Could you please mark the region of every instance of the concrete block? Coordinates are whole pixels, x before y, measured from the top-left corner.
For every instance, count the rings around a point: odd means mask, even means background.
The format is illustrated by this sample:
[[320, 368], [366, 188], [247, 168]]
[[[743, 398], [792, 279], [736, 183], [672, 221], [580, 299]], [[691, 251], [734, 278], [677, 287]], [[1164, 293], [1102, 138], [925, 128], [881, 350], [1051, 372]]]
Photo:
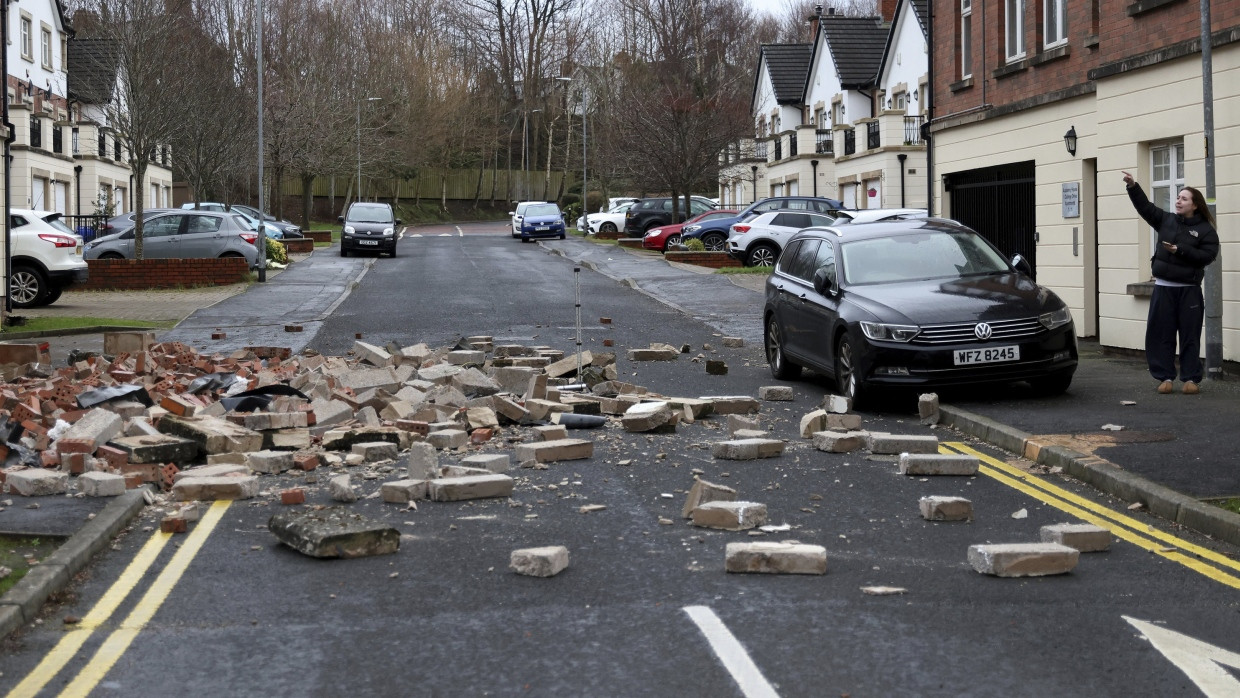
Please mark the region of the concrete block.
[[712, 456], [719, 459], [732, 460], [748, 460], [777, 457], [783, 454], [785, 445], [783, 441], [771, 439], [742, 439], [713, 443], [712, 448]]
[[93, 408], [74, 423], [62, 434], [61, 439], [68, 440], [80, 440], [92, 442], [93, 447], [88, 451], [92, 453], [99, 447], [121, 434], [125, 420], [117, 414], [102, 408]]
[[469, 476], [442, 478], [429, 481], [429, 492], [431, 500], [440, 502], [469, 500], [484, 498], [507, 497], [512, 494], [514, 483], [513, 478], [503, 474], [489, 474]]
[[812, 438], [815, 433], [827, 430], [826, 421], [827, 413], [822, 408], [811, 412], [801, 417], [799, 429], [802, 438]]
[[759, 399], [766, 401], [793, 401], [795, 396], [791, 386], [763, 386], [759, 388]]
[[263, 436], [263, 449], [268, 450], [300, 450], [310, 448], [313, 441], [310, 431], [306, 428], [292, 428], [264, 431], [260, 432]]
[[424, 442], [416, 442], [411, 444], [406, 460], [407, 472], [410, 479], [428, 479], [433, 477], [439, 466], [439, 455], [438, 450], [434, 445]]
[[760, 402], [755, 398], [748, 396], [703, 396], [699, 399], [710, 401], [712, 405], [712, 414], [718, 415], [739, 414], [757, 414], [760, 409]]
[[764, 430], [742, 429], [736, 431], [731, 434], [732, 438], [737, 440], [752, 439], [758, 438], [759, 439], [767, 438], [770, 433]]
[[726, 544], [725, 570], [730, 573], [807, 574], [823, 575], [827, 572], [826, 550], [823, 546], [795, 543], [765, 542], [736, 542]]
[[[209, 464], [180, 471], [174, 475], [174, 483], [186, 477], [222, 477], [236, 475], [250, 475], [251, 471], [243, 461], [238, 463], [231, 463]], [[240, 456], [244, 459], [244, 454], [228, 454]]]
[[969, 546], [968, 561], [977, 572], [1000, 577], [1022, 577], [1055, 575], [1070, 572], [1078, 563], [1080, 552], [1074, 548], [1054, 543], [1019, 543], [1015, 544], [981, 544]]
[[285, 510], [273, 516], [269, 521], [268, 528], [280, 542], [308, 556], [319, 558], [353, 558], [394, 553], [399, 549], [400, 534], [395, 528], [373, 521], [342, 507], [329, 507], [321, 510], [307, 509]]
[[466, 446], [469, 442], [468, 432], [458, 429], [443, 429], [445, 430], [435, 431], [427, 435], [426, 442], [439, 449], [453, 449]]
[[740, 337], [721, 337], [722, 347], [729, 348], [740, 348], [744, 347], [744, 339]]
[[79, 491], [89, 497], [107, 497], [118, 496], [126, 492], [125, 480], [124, 476], [115, 474], [100, 472], [87, 472], [76, 478]]
[[399, 448], [397, 444], [385, 441], [379, 441], [377, 442], [366, 442], [353, 444], [351, 450], [352, 453], [361, 455], [366, 462], [370, 463], [388, 460], [394, 460], [398, 458], [399, 454]]
[[551, 414], [557, 412], [572, 412], [572, 407], [548, 400], [532, 399], [525, 400], [525, 408], [528, 412], [530, 420], [537, 421], [543, 421], [548, 420]]
[[928, 393], [926, 394], [921, 394], [918, 399], [918, 412], [921, 423], [928, 425], [937, 424], [940, 420], [940, 407], [939, 398], [936, 393]]
[[[694, 420], [704, 418], [714, 414], [714, 403], [708, 399], [694, 398], [668, 398], [666, 401], [674, 412], [684, 413], [687, 410]], [[622, 399], [628, 396], [621, 396]]]
[[977, 473], [979, 466], [979, 459], [973, 456], [950, 454], [912, 453], [904, 452], [899, 456], [899, 474], [914, 476], [937, 475], [971, 476]]
[[460, 464], [465, 467], [481, 469], [494, 473], [505, 473], [510, 467], [510, 457], [505, 454], [479, 454], [468, 456], [460, 460]]
[[384, 502], [402, 504], [412, 501], [429, 499], [429, 486], [427, 480], [413, 479], [406, 479], [383, 483], [380, 489], [381, 497]]
[[745, 501], [715, 501], [702, 504], [693, 509], [691, 517], [694, 526], [728, 530], [747, 530], [763, 525], [767, 522], [767, 508], [765, 504]]
[[628, 350], [627, 355], [628, 360], [634, 362], [659, 361], [676, 361], [681, 353], [677, 348], [646, 348], [632, 349]]
[[814, 448], [820, 451], [832, 453], [849, 453], [862, 448], [865, 444], [865, 437], [860, 433], [852, 433], [829, 431], [819, 431], [812, 435]]
[[568, 438], [567, 427], [559, 425], [550, 425], [546, 426], [535, 427], [534, 431], [542, 441], [552, 441], [566, 439]]
[[154, 332], [104, 332], [104, 339], [103, 354], [114, 356], [124, 353], [135, 354], [146, 351], [155, 343]]
[[501, 391], [500, 385], [491, 378], [477, 369], [472, 367], [451, 376], [451, 385], [458, 390], [468, 398], [474, 398], [495, 395]]
[[349, 475], [339, 475], [329, 479], [329, 495], [332, 500], [342, 502], [349, 503], [357, 501], [359, 497], [355, 490], [352, 488]]
[[45, 496], [62, 494], [68, 491], [69, 473], [53, 471], [40, 468], [34, 468], [8, 473], [6, 480], [10, 492], [23, 496]]
[[377, 367], [385, 367], [390, 365], [394, 362], [392, 354], [380, 347], [375, 345], [360, 341], [355, 341], [353, 348], [354, 355], [361, 361]]
[[726, 415], [726, 426], [729, 434], [734, 434], [738, 431], [745, 430], [757, 431], [762, 430], [761, 424], [757, 418], [750, 418], [734, 414]]
[[546, 376], [550, 378], [556, 378], [575, 374], [577, 369], [578, 361], [578, 357], [580, 357], [580, 364], [583, 368], [590, 365], [593, 360], [593, 354], [588, 350], [564, 358], [547, 365], [544, 370]]
[[566, 569], [569, 563], [569, 550], [563, 545], [520, 549], [512, 551], [510, 558], [510, 568], [518, 574], [537, 577], [551, 577]]
[[648, 432], [656, 430], [673, 421], [673, 413], [668, 403], [661, 401], [656, 401], [637, 404], [627, 409], [621, 419], [623, 428], [630, 432]]
[[293, 452], [268, 450], [269, 451], [257, 451], [246, 454], [246, 465], [255, 472], [267, 474], [279, 474], [291, 469], [294, 464], [294, 456]]
[[929, 496], [919, 499], [919, 505], [921, 516], [925, 519], [931, 521], [971, 521], [973, 517], [973, 507], [971, 501], [965, 498], [950, 496]]
[[1040, 530], [1040, 537], [1042, 542], [1055, 543], [1076, 549], [1080, 552], [1100, 552], [1108, 549], [1113, 537], [1109, 530], [1092, 524], [1071, 524], [1065, 523], [1043, 526]]
[[837, 414], [827, 413], [825, 420], [825, 430], [840, 431], [853, 431], [861, 429], [862, 423], [862, 416], [854, 414]]
[[484, 364], [486, 359], [486, 355], [484, 351], [472, 350], [456, 350], [446, 353], [445, 360], [450, 364], [456, 366], [480, 366]]
[[190, 462], [198, 457], [199, 445], [193, 440], [166, 434], [157, 435], [125, 436], [112, 439], [108, 445], [125, 452], [129, 463], [166, 463], [171, 462], [182, 464]]
[[494, 429], [499, 426], [498, 418], [496, 413], [493, 409], [485, 407], [474, 407], [466, 410], [466, 421], [470, 429], [474, 429], [489, 428]]
[[822, 407], [827, 413], [838, 414], [846, 414], [850, 412], [852, 408], [852, 400], [844, 396], [831, 394], [824, 396]]
[[173, 485], [172, 492], [173, 498], [179, 501], [207, 501], [249, 499], [257, 495], [259, 488], [259, 482], [257, 476], [225, 476], [221, 477], [183, 477]]
[[587, 459], [593, 456], [594, 442], [580, 439], [563, 439], [563, 440], [517, 445], [515, 450], [517, 461], [523, 463], [528, 461], [547, 462]]
[[305, 428], [309, 425], [307, 412], [298, 412], [258, 412], [246, 415], [244, 421], [244, 426], [249, 429], [256, 430], [270, 430], [290, 428]]
[[530, 377], [522, 397], [527, 401], [533, 399], [542, 400], [546, 398], [547, 394], [548, 376], [544, 373], [536, 373]]
[[872, 454], [899, 454], [903, 453], [924, 454], [937, 454], [939, 446], [938, 438], [934, 436], [908, 435], [877, 433], [871, 433], [867, 445]]
[[189, 439], [195, 441], [201, 450], [209, 454], [232, 452], [248, 452], [260, 450], [262, 446], [262, 434], [217, 417], [179, 417], [172, 415], [165, 415], [159, 422], [158, 427], [161, 432]]
[[703, 504], [714, 502], [726, 502], [737, 501], [737, 491], [732, 488], [698, 479], [696, 479], [687, 496], [682, 511], [682, 518], [690, 518], [694, 509]]
[[354, 410], [349, 404], [339, 400], [321, 400], [317, 399], [312, 401], [311, 405], [315, 415], [317, 426], [328, 426], [340, 423], [353, 418]]
[[381, 368], [360, 368], [346, 371], [337, 376], [340, 384], [354, 391], [355, 394], [370, 389], [381, 388], [389, 392], [393, 392], [399, 389], [402, 381], [392, 367], [385, 367]]

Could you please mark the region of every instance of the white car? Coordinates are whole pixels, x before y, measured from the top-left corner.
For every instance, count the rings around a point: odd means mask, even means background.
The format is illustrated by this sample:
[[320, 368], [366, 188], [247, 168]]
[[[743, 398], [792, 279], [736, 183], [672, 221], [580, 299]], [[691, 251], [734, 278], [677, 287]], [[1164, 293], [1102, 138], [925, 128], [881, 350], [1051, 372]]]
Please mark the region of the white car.
[[842, 210], [838, 212], [838, 216], [831, 225], [843, 225], [860, 223], [914, 219], [927, 217], [927, 210], [912, 208], [879, 208], [881, 209]]
[[802, 210], [777, 210], [762, 213], [745, 221], [734, 224], [730, 227], [727, 249], [730, 255], [748, 266], [761, 266], [768, 267], [773, 265], [787, 242], [793, 235], [805, 228], [831, 225], [834, 218], [828, 215]]
[[596, 234], [600, 232], [613, 233], [624, 228], [625, 214], [636, 202], [630, 201], [616, 206], [604, 213], [589, 214], [586, 218], [586, 224], [589, 234]]
[[9, 292], [12, 307], [27, 308], [47, 305], [56, 301], [67, 286], [85, 283], [88, 279], [88, 266], [83, 257], [83, 239], [60, 220], [61, 213], [14, 208], [10, 210], [11, 248], [11, 270]]
[[544, 204], [549, 202], [541, 201], [525, 201], [517, 203], [514, 211], [509, 212], [511, 219], [510, 223], [511, 237], [516, 238], [520, 236], [521, 228], [526, 209], [531, 205]]

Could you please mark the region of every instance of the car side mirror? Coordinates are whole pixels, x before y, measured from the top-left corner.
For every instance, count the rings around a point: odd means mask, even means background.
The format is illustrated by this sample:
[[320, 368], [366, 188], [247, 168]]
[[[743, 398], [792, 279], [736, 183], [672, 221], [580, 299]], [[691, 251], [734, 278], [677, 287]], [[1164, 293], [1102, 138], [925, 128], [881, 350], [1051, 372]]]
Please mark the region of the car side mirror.
[[1033, 274], [1031, 264], [1020, 254], [1018, 253], [1013, 255], [1011, 261], [1011, 265], [1018, 271], [1027, 276], [1032, 278]]
[[510, 217], [515, 216], [515, 211], [511, 211], [507, 213]]
[[835, 275], [833, 266], [824, 266], [816, 271], [812, 280], [814, 289], [821, 295], [826, 296], [835, 295]]
[[345, 217], [343, 216], [338, 216], [337, 218], [338, 222], [343, 224], [345, 221]]
[[396, 225], [402, 225], [403, 223], [402, 219], [398, 218], [396, 218], [395, 221]]

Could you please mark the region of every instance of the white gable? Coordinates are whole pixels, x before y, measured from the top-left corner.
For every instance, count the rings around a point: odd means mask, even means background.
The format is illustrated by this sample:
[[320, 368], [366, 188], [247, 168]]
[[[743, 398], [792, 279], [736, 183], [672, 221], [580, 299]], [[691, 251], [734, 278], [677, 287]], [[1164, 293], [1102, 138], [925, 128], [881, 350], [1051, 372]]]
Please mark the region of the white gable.
[[[885, 91], [889, 97], [897, 85], [906, 84], [910, 97], [914, 90], [918, 90], [920, 82], [927, 77], [928, 69], [928, 45], [912, 3], [907, 0], [900, 5], [901, 9], [893, 26], [888, 52], [881, 70], [879, 81], [879, 89]], [[922, 105], [918, 100], [909, 103], [908, 112], [914, 115], [922, 110]], [[919, 90], [918, 99], [925, 100]]]
[[[52, 92], [62, 97], [67, 96], [67, 73], [65, 69], [66, 59], [62, 51], [65, 35], [65, 30], [55, 0], [19, 0], [9, 5], [7, 36], [9, 40], [7, 47], [8, 73], [24, 82], [29, 82], [39, 89], [46, 89], [50, 86]], [[45, 29], [50, 35], [49, 49], [51, 54], [50, 69], [43, 64], [43, 33]], [[23, 20], [29, 21], [29, 55], [23, 50], [22, 37]]]

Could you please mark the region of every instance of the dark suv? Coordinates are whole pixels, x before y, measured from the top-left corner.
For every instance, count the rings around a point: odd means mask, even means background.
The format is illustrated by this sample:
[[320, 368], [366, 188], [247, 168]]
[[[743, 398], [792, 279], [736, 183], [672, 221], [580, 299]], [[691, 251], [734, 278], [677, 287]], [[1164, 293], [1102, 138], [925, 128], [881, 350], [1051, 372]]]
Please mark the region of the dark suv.
[[[652, 228], [673, 223], [673, 202], [670, 197], [643, 198], [628, 210], [625, 217], [625, 233], [631, 237], [641, 237]], [[690, 212], [680, 211], [680, 220], [686, 220], [717, 207], [715, 203], [706, 198], [694, 196], [690, 200]], [[683, 198], [679, 198], [679, 206], [683, 209]]]
[[686, 226], [682, 231], [682, 242], [695, 238], [701, 239], [708, 251], [725, 251], [731, 226], [764, 212], [782, 209], [791, 210], [802, 210], [835, 216], [838, 211], [844, 208], [840, 201], [823, 197], [789, 196], [768, 197], [752, 204], [735, 216], [715, 219], [694, 225]]
[[392, 208], [388, 203], [378, 203], [357, 202], [350, 205], [346, 215], [338, 218], [339, 222], [343, 224], [341, 239], [340, 256], [346, 257], [350, 251], [356, 252], [361, 251], [388, 252], [392, 257], [396, 257], [397, 234], [402, 221], [394, 216]]

